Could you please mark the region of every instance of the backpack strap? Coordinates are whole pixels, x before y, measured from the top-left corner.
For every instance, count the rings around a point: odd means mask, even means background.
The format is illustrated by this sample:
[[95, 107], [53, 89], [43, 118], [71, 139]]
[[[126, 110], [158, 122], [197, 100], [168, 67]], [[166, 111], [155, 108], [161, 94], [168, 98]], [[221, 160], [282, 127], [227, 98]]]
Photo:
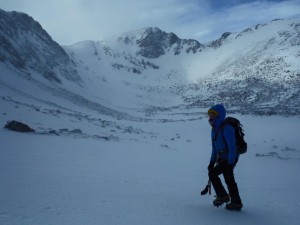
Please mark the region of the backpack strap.
[[222, 129], [222, 133], [221, 131], [223, 141], [226, 147], [224, 151], [226, 153], [230, 152], [229, 151], [228, 145], [226, 140], [224, 136], [224, 131], [223, 133], [224, 129], [225, 123], [224, 126], [220, 129]]

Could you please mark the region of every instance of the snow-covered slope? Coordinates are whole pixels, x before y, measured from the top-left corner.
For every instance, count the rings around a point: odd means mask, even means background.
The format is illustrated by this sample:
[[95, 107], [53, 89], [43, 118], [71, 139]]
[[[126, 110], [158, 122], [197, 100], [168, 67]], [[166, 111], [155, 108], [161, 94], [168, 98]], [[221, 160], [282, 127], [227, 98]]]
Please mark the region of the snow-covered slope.
[[80, 78], [76, 71], [73, 63], [61, 46], [54, 42], [47, 32], [41, 27], [39, 23], [35, 21], [29, 16], [27, 14], [15, 12], [6, 12], [0, 9], [0, 33], [1, 37], [0, 54], [0, 61], [17, 69], [31, 77], [30, 71], [34, 71], [48, 80], [52, 81], [61, 82], [62, 77], [73, 81], [74, 82], [79, 82]]
[[[242, 212], [230, 212], [221, 207], [213, 207], [214, 191], [212, 195], [200, 196], [200, 192], [207, 183], [207, 167], [210, 156], [210, 128], [207, 120], [173, 122], [169, 123], [131, 123], [142, 130], [154, 130], [152, 134], [138, 132], [114, 134], [121, 138], [108, 140], [95, 137], [82, 136], [78, 133], [70, 134], [66, 136], [30, 134], [24, 134], [0, 129], [1, 142], [0, 156], [0, 200], [0, 224], [15, 225], [39, 224], [44, 225], [96, 225], [103, 224], [108, 225], [117, 224], [124, 225], [147, 224], [198, 225], [217, 224], [230, 225], [234, 224], [257, 225], [275, 224], [280, 225], [297, 225], [300, 219], [299, 210], [300, 195], [298, 174], [300, 167], [299, 131], [299, 118], [237, 116], [243, 123], [249, 148], [246, 155], [241, 156], [235, 171], [235, 176], [240, 189], [240, 193], [244, 206]], [[93, 124], [101, 121], [84, 121], [73, 122], [73, 126], [80, 126], [83, 132], [93, 129]], [[71, 115], [59, 123], [62, 128], [73, 128], [67, 119], [73, 119]], [[45, 114], [44, 119], [53, 121], [50, 115]]]
[[[299, 54], [300, 50], [299, 25], [299, 19], [292, 20], [276, 20], [264, 25], [257, 25], [240, 33], [225, 33], [220, 39], [204, 45], [192, 40], [182, 40], [173, 34], [167, 34], [157, 28], [149, 28], [131, 32], [100, 42], [85, 42], [66, 47], [66, 51], [71, 55], [74, 61], [78, 60], [85, 70], [80, 73], [89, 76], [97, 76], [107, 83], [99, 82], [104, 88], [118, 83], [117, 87], [119, 95], [114, 95], [113, 102], [118, 105], [131, 104], [143, 107], [147, 104], [146, 110], [154, 112], [158, 110], [163, 111], [178, 108], [205, 108], [217, 102], [222, 102], [237, 111], [253, 114], [280, 114], [299, 115], [299, 83], [300, 77]], [[133, 89], [138, 95], [127, 96]], [[129, 101], [124, 101], [124, 97], [131, 97]], [[92, 81], [98, 80], [92, 77]], [[143, 99], [139, 103], [139, 97]]]
[[42, 28], [39, 24], [26, 14], [1, 10], [1, 30], [0, 66], [3, 74], [0, 82], [3, 88], [2, 95], [5, 96], [6, 89], [18, 89], [14, 96], [19, 98], [21, 93], [33, 96], [37, 92], [33, 89], [43, 90], [44, 94], [33, 97], [38, 101], [55, 103], [54, 95], [67, 101], [69, 110], [78, 107], [93, 109], [97, 113], [111, 115], [116, 118], [125, 118], [133, 120], [153, 119], [154, 114], [162, 119], [176, 119], [179, 114], [188, 119], [199, 118], [199, 112], [215, 103], [221, 102], [234, 111], [249, 114], [270, 114], [299, 115], [299, 78], [300, 70], [299, 62], [299, 19], [283, 20], [275, 20], [267, 24], [254, 26], [239, 33], [224, 33], [220, 39], [204, 45], [194, 40], [181, 39], [173, 33], [167, 33], [156, 27], [142, 29], [118, 35], [107, 40], [99, 41], [85, 41], [69, 46], [59, 46]]

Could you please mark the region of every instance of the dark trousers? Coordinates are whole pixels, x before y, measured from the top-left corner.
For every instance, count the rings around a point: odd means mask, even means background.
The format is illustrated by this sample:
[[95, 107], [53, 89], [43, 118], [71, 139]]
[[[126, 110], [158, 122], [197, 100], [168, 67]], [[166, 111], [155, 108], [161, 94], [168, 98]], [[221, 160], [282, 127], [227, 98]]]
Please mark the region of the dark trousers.
[[234, 166], [229, 166], [227, 165], [227, 161], [224, 161], [219, 163], [213, 168], [209, 171], [209, 178], [213, 186], [217, 196], [219, 197], [223, 197], [227, 195], [227, 193], [219, 177], [220, 174], [223, 174], [225, 182], [226, 182], [229, 193], [231, 200], [232, 203], [236, 203], [239, 204], [241, 203], [241, 199], [240, 199], [238, 187], [235, 181], [233, 170], [236, 164], [238, 160], [238, 157], [234, 165]]

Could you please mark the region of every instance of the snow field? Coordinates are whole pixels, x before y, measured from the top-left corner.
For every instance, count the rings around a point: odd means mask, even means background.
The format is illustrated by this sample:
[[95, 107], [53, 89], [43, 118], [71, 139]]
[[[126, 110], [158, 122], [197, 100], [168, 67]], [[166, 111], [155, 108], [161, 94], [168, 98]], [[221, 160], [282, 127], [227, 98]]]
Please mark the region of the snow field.
[[[229, 212], [222, 208], [212, 207], [213, 196], [200, 196], [200, 191], [205, 187], [207, 180], [207, 166], [210, 153], [209, 126], [205, 119], [196, 121], [169, 123], [139, 123], [146, 130], [153, 130], [158, 133], [157, 138], [147, 140], [134, 133], [136, 141], [121, 138], [120, 141], [101, 141], [88, 138], [15, 133], [4, 129], [0, 131], [1, 137], [0, 178], [1, 182], [0, 189], [0, 224], [10, 225], [49, 224], [81, 224], [220, 224], [298, 224], [300, 217], [297, 213], [300, 201], [298, 172], [300, 165], [299, 141], [295, 132], [299, 127], [299, 118], [265, 117], [239, 117], [244, 125], [249, 146], [249, 152], [241, 157], [235, 173], [244, 205], [242, 212]], [[275, 151], [280, 156], [289, 156], [289, 159], [282, 159], [266, 153]], [[256, 153], [265, 153], [266, 156], [256, 157]], [[283, 151], [287, 146], [290, 151]]]

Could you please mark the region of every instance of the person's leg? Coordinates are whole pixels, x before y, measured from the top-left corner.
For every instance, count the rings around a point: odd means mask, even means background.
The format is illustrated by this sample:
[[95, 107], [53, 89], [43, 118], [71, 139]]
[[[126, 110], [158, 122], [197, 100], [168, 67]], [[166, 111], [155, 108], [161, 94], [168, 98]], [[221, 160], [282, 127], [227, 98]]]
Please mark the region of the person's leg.
[[228, 195], [222, 183], [220, 177], [219, 179], [219, 175], [225, 172], [226, 168], [226, 163], [222, 162], [218, 164], [215, 167], [209, 171], [209, 178], [213, 186], [216, 193], [217, 197], [223, 197]]
[[241, 204], [242, 203], [241, 200], [239, 193], [238, 187], [236, 181], [235, 182], [234, 171], [234, 166], [226, 166], [226, 168], [223, 174], [224, 176], [225, 181], [227, 185], [231, 200], [231, 203], [237, 204]]

